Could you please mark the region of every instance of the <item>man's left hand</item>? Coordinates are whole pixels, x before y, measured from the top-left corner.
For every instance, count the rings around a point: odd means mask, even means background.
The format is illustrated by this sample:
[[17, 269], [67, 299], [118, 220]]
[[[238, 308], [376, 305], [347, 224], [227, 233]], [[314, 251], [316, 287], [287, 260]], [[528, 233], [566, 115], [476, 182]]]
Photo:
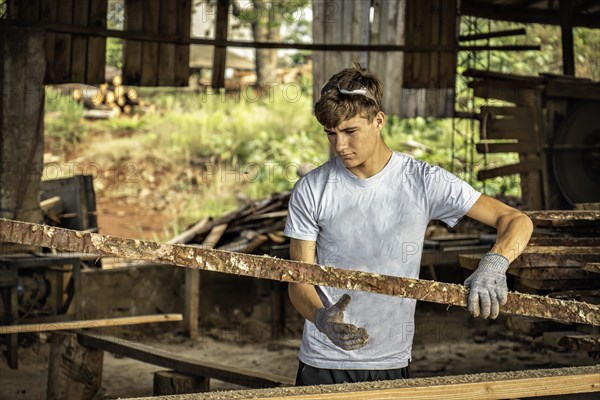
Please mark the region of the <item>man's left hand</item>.
[[487, 253], [482, 258], [476, 271], [465, 280], [464, 285], [470, 288], [468, 299], [468, 311], [475, 317], [495, 319], [499, 315], [500, 306], [506, 304], [508, 293], [506, 278], [506, 271], [509, 265], [508, 259], [502, 255], [497, 253]]

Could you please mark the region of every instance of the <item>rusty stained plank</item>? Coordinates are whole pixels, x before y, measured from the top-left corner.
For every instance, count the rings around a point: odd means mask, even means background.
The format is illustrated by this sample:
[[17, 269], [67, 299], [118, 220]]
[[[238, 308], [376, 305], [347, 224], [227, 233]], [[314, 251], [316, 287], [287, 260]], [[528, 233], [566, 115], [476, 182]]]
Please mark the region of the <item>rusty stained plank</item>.
[[596, 210], [545, 210], [543, 211], [525, 211], [525, 214], [529, 216], [533, 221], [534, 225], [542, 227], [555, 227], [578, 226], [585, 226], [587, 225], [600, 226], [600, 211]]
[[[297, 282], [406, 297], [436, 303], [466, 307], [467, 290], [464, 286], [440, 282], [396, 277], [273, 258], [266, 256], [258, 256], [180, 245], [174, 245], [109, 236], [10, 220], [0, 219], [0, 241], [41, 246], [61, 250], [147, 261], [245, 276], [289, 282]], [[517, 293], [509, 293], [507, 304], [502, 309], [507, 313], [545, 318], [569, 323], [570, 322], [600, 326], [600, 307], [586, 303], [559, 300], [547, 297]]]

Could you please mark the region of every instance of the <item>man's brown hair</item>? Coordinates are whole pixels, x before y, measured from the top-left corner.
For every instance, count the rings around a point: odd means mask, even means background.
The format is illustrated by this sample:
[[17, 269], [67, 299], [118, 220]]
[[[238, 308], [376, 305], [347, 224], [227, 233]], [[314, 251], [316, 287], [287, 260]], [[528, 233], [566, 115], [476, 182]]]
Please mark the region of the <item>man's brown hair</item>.
[[356, 62], [354, 67], [344, 69], [334, 75], [322, 86], [320, 98], [314, 106], [314, 112], [317, 119], [324, 127], [329, 128], [336, 127], [341, 123], [358, 115], [371, 121], [382, 108], [381, 104], [383, 95], [382, 85], [378, 78], [371, 74]]

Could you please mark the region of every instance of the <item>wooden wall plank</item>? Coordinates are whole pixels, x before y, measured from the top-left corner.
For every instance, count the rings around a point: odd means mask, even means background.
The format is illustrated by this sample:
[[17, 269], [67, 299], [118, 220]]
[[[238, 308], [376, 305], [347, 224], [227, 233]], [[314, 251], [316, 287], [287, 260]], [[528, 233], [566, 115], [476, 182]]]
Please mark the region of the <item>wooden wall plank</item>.
[[[45, 33], [45, 46], [46, 69], [44, 81], [47, 84], [55, 81], [55, 49], [56, 33], [47, 31]], [[57, 0], [43, 0], [41, 5], [40, 20], [44, 22], [52, 23], [56, 22], [58, 5], [57, 4]]]
[[[123, 84], [137, 86], [141, 84], [142, 56], [142, 42], [134, 40], [125, 40], [123, 48], [124, 57], [123, 58]], [[144, 0], [125, 0], [125, 31], [141, 32], [143, 29]]]
[[[325, 67], [326, 61], [325, 52], [321, 51], [312, 51], [313, 77], [313, 102], [316, 103], [320, 97], [320, 90], [322, 86], [328, 78], [325, 73], [326, 69]], [[316, 43], [321, 44], [325, 43], [325, 34], [326, 30], [325, 19], [325, 12], [326, 8], [324, 0], [313, 0], [313, 41]]]
[[[187, 86], [190, 74], [190, 68], [189, 64], [190, 54], [190, 45], [177, 45], [175, 52], [175, 73], [173, 85], [176, 86]], [[183, 38], [190, 38], [191, 32], [192, 4], [192, 0], [177, 0], [177, 28], [176, 33]]]
[[[105, 82], [106, 44], [106, 38], [90, 36], [88, 39], [88, 44], [86, 66], [86, 83], [91, 84], [97, 84]], [[93, 27], [103, 28], [107, 28], [107, 20], [108, 0], [90, 0], [89, 15], [89, 25]]]
[[[60, 33], [56, 33], [55, 50], [55, 59], [54, 63], [55, 67], [55, 81], [51, 83], [66, 83], [70, 82], [71, 76], [71, 49], [72, 37], [70, 34]], [[57, 23], [62, 24], [71, 24], [72, 20], [73, 0], [63, 0], [58, 1], [57, 18]]]
[[[175, 78], [175, 62], [176, 44], [160, 43], [159, 48], [158, 73], [158, 86], [173, 86]], [[172, 0], [160, 0], [159, 27], [160, 34], [167, 34], [172, 35], [177, 33], [176, 27], [177, 25], [177, 2]]]
[[[458, 32], [457, 34], [458, 24], [457, 5], [456, 0], [441, 0], [441, 26], [440, 31], [441, 35], [440, 44], [446, 46], [458, 46]], [[439, 82], [439, 88], [455, 89], [456, 68], [457, 58], [457, 53], [453, 51], [448, 51], [440, 53]]]
[[[158, 83], [158, 65], [159, 47], [157, 42], [142, 42], [142, 55], [141, 78], [140, 84], [143, 86], [156, 86]], [[147, 33], [159, 33], [160, 4], [159, 0], [146, 0], [144, 3], [144, 10], [142, 24], [143, 31]]]
[[[386, 59], [386, 67], [383, 77], [386, 83], [385, 86], [383, 106], [386, 113], [397, 115], [401, 113], [402, 103], [403, 70], [402, 66], [404, 58], [404, 52], [388, 52]], [[396, 44], [404, 44], [404, 19], [406, 2], [403, 0], [399, 1], [388, 1], [387, 22], [388, 29], [386, 36], [386, 42]]]
[[[341, 20], [339, 24], [339, 29], [341, 33], [341, 39], [340, 43], [347, 44], [352, 44], [352, 31], [354, 27], [353, 18], [354, 12], [354, 8], [358, 8], [359, 6], [358, 2], [350, 1], [340, 1], [341, 10], [340, 11]], [[353, 65], [352, 52], [344, 51], [340, 53], [340, 69], [350, 67]]]
[[41, 7], [40, 0], [29, 0], [27, 1], [21, 1], [17, 2], [17, 11], [19, 20], [33, 22], [39, 21], [40, 15], [40, 11]]
[[[373, 45], [381, 44], [382, 42], [380, 35], [380, 31], [381, 25], [380, 21], [383, 17], [384, 7], [383, 0], [374, 0], [372, 4], [373, 10], [373, 20], [370, 27], [370, 34], [369, 43]], [[369, 57], [369, 62], [368, 69], [372, 72], [376, 74], [380, 71], [381, 65], [381, 57], [382, 53], [378, 52], [370, 52]], [[379, 76], [380, 80], [384, 77]]]
[[[72, 42], [71, 69], [71, 82], [76, 83], [82, 83], [86, 82], [87, 53], [88, 41], [88, 37], [81, 35], [72, 35]], [[89, 20], [89, 14], [90, 0], [78, 0], [73, 2], [73, 25], [88, 26]]]

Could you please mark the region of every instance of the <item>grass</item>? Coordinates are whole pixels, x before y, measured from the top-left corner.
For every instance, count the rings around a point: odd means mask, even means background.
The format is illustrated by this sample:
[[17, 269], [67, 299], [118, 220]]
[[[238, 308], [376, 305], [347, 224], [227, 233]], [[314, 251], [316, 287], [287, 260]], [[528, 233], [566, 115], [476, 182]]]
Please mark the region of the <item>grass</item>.
[[[173, 226], [163, 228], [176, 233], [205, 216], [217, 216], [238, 207], [241, 200], [265, 198], [274, 192], [291, 190], [298, 178], [296, 171], [302, 164], [319, 165], [326, 161], [329, 153], [326, 135], [312, 114], [312, 95], [304, 90], [292, 99], [278, 88], [260, 98], [248, 88], [236, 95], [220, 93], [209, 94], [170, 88], [145, 88], [139, 90], [141, 99], [151, 106], [133, 116], [93, 122], [82, 121], [83, 106], [63, 98], [47, 104], [46, 128], [50, 149], [56, 153], [71, 152], [108, 170], [133, 165], [129, 181], [116, 174], [112, 179], [99, 179], [95, 181], [96, 190], [104, 197], [126, 196], [161, 205], [158, 209], [172, 213]], [[418, 118], [407, 120], [389, 116], [383, 136], [392, 149], [409, 153], [432, 164], [448, 166], [451, 160], [451, 121]], [[519, 182], [501, 180], [486, 184], [487, 193], [513, 194]], [[481, 190], [481, 182], [473, 182]]]

